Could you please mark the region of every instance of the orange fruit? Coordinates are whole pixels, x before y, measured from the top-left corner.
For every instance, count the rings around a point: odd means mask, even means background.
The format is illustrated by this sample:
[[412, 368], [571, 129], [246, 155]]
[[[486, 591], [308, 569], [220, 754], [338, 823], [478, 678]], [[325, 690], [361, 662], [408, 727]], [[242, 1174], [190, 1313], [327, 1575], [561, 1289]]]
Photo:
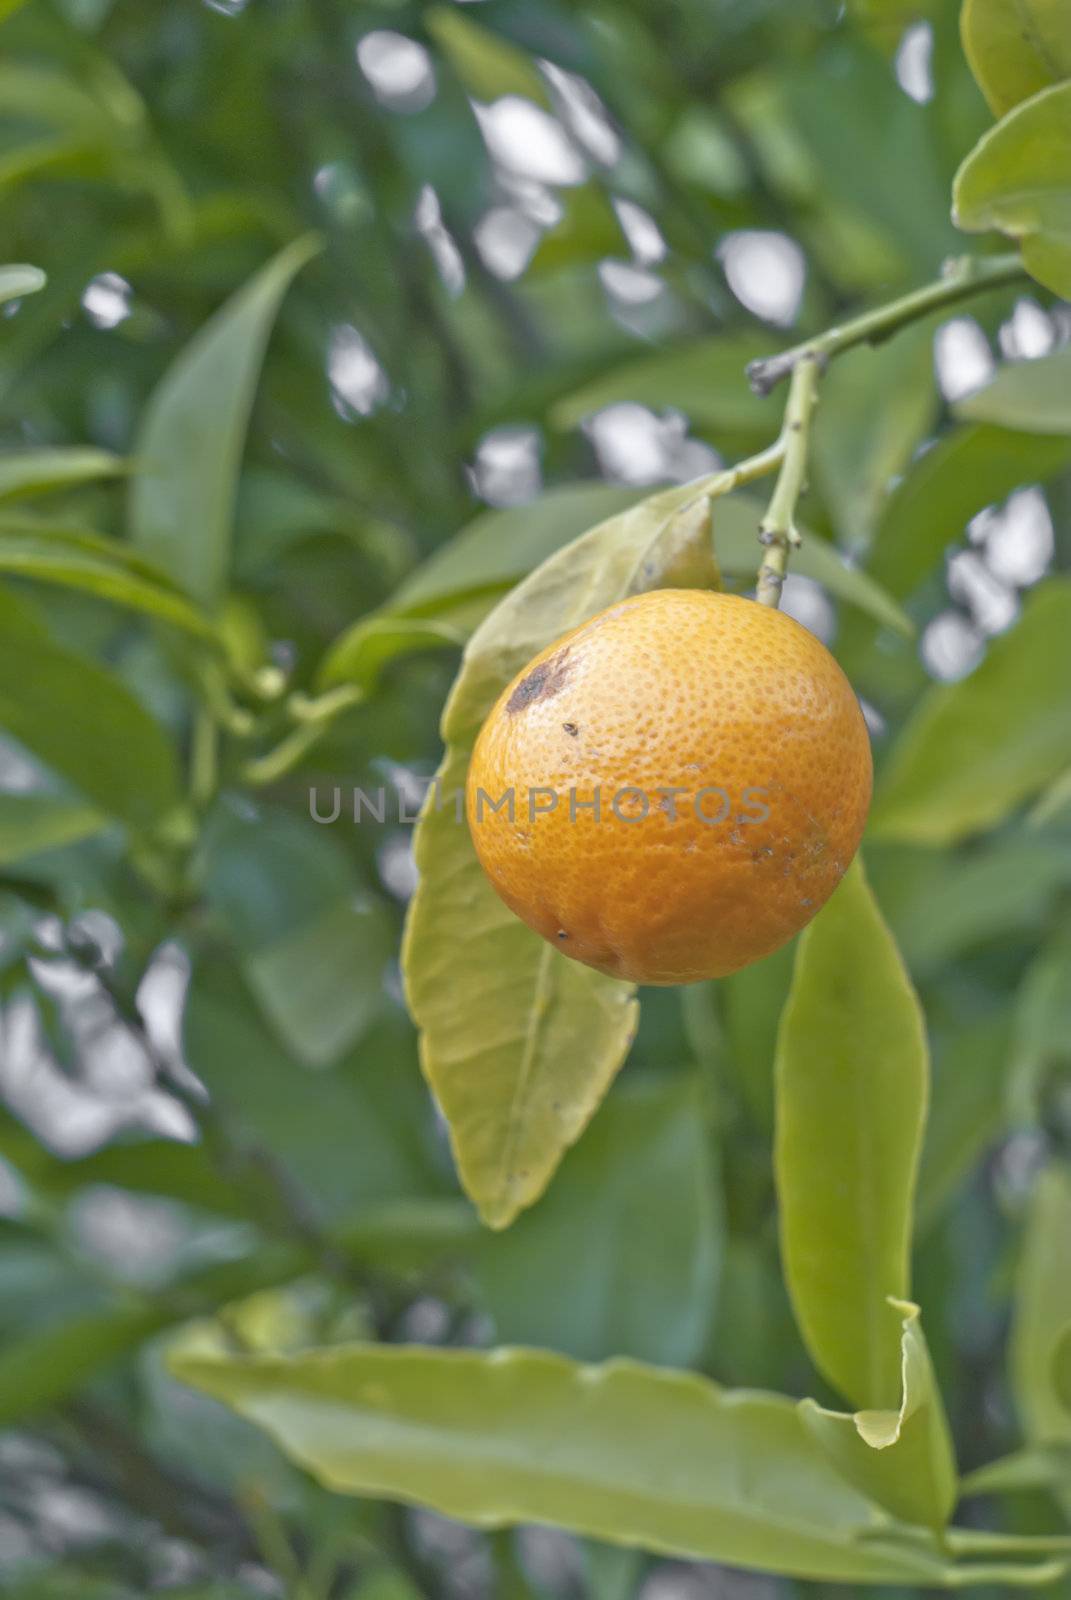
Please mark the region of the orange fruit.
[[646, 984], [677, 984], [727, 975], [776, 950], [810, 920], [832, 893], [859, 846], [872, 790], [869, 736], [856, 698], [840, 667], [818, 638], [786, 614], [741, 597], [696, 590], [657, 590], [614, 604], [539, 653], [504, 690], [479, 732], [468, 773], [465, 810], [479, 860], [497, 893], [516, 914], [563, 953], [608, 974]]

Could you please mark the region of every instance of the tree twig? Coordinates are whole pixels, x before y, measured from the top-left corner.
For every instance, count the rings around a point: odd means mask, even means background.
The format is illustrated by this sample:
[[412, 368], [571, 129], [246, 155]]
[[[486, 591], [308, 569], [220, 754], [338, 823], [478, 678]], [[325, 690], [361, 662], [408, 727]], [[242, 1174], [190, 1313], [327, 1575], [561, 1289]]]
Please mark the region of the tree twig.
[[985, 258], [963, 257], [947, 263], [941, 279], [831, 328], [786, 351], [750, 363], [746, 372], [754, 392], [765, 396], [786, 377], [791, 379], [780, 437], [781, 456], [776, 487], [758, 533], [764, 551], [757, 579], [756, 597], [761, 604], [778, 607], [791, 551], [801, 541], [795, 525], [795, 507], [805, 486], [812, 415], [817, 402], [820, 377], [831, 359], [852, 347], [880, 342], [916, 320], [986, 289], [1012, 282], [1026, 274], [1019, 254]]
[[787, 569], [789, 551], [799, 545], [800, 537], [795, 525], [795, 511], [806, 477], [811, 419], [817, 400], [820, 369], [818, 356], [806, 351], [793, 369], [782, 433], [784, 451], [777, 482], [766, 513], [759, 530], [759, 540], [765, 551], [758, 575], [756, 597], [761, 604], [778, 607]]
[[937, 310], [984, 291], [1028, 276], [1018, 253], [992, 257], [960, 257], [947, 262], [941, 277], [930, 284], [832, 328], [788, 350], [749, 363], [747, 374], [753, 390], [763, 397], [790, 375], [803, 358], [811, 355], [823, 366], [830, 358], [856, 345], [881, 342], [904, 326]]

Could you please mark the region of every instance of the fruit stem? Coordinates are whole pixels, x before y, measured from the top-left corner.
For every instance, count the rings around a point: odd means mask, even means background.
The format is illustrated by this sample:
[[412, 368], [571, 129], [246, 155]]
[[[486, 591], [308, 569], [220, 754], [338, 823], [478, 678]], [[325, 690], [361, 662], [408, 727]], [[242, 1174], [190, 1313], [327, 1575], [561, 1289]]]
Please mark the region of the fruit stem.
[[758, 575], [756, 597], [760, 603], [776, 608], [779, 604], [790, 552], [801, 540], [794, 521], [797, 502], [805, 484], [810, 424], [817, 401], [821, 364], [819, 354], [809, 349], [802, 353], [793, 368], [780, 442], [783, 454], [773, 494], [759, 530], [759, 542], [765, 549]]
[[999, 256], [950, 258], [944, 265], [941, 276], [933, 282], [811, 338], [800, 345], [748, 364], [747, 375], [753, 391], [765, 397], [807, 357], [815, 357], [822, 366], [831, 358], [847, 349], [866, 343], [877, 344], [913, 321], [975, 294], [1028, 276], [1018, 252]]

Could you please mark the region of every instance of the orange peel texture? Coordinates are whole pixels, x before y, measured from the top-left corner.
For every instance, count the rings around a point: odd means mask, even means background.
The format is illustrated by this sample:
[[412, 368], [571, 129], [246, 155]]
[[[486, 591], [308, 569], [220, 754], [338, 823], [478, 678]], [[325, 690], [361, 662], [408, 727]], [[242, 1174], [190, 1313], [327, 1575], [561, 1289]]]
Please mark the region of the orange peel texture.
[[478, 734], [467, 781], [466, 816], [486, 876], [507, 906], [562, 953], [611, 975], [646, 984], [678, 984], [725, 976], [775, 951], [811, 919], [836, 888], [859, 845], [871, 797], [872, 765], [868, 734], [856, 696], [839, 665], [821, 642], [791, 617], [747, 599], [698, 590], [658, 590], [616, 603], [546, 648], [505, 688]]

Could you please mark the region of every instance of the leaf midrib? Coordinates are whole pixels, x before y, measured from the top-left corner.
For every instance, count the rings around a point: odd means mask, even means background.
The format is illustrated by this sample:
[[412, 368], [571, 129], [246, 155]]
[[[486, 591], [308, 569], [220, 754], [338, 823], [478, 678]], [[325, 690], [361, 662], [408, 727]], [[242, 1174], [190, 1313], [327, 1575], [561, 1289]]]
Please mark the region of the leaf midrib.
[[1039, 58], [1054, 84], [1058, 83], [1068, 76], [1062, 66], [1051, 54], [1047, 43], [1040, 31], [1033, 6], [1029, 0], [1013, 0], [1013, 5], [1023, 29], [1023, 38], [1031, 47]]
[[[540, 952], [532, 998], [528, 1008], [524, 1051], [507, 1117], [507, 1125], [494, 1193], [498, 1204], [510, 1201], [511, 1174], [519, 1147], [529, 1085], [537, 1058], [536, 1044], [549, 1010], [554, 963], [566, 959], [547, 944]], [[682, 498], [669, 506], [633, 563], [630, 576], [622, 587], [622, 599], [629, 596], [637, 575], [641, 572], [651, 552], [656, 548], [674, 519], [691, 503], [685, 494], [686, 485], [681, 488]], [[583, 621], [589, 613], [590, 598], [597, 581], [595, 575], [589, 574], [582, 602], [573, 607]], [[699, 499], [702, 490], [693, 497]]]

